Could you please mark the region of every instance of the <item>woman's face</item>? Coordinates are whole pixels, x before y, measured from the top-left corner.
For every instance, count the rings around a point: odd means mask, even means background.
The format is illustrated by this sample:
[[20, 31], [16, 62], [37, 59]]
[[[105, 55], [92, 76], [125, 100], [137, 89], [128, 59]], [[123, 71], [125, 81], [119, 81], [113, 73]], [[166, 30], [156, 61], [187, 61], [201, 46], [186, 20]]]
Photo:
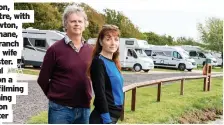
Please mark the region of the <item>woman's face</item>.
[[114, 35], [112, 33], [105, 35], [105, 36], [102, 41], [101, 45], [102, 47], [102, 51], [106, 52], [107, 53], [112, 53], [116, 52], [119, 46], [119, 37], [116, 35]]

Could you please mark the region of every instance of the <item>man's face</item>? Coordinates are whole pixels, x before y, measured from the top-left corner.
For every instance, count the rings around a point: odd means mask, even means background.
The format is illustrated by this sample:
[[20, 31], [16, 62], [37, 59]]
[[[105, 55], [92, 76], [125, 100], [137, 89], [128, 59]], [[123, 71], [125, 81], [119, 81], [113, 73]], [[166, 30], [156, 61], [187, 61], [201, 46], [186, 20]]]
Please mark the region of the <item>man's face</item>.
[[67, 28], [67, 33], [75, 35], [81, 35], [85, 28], [84, 19], [84, 17], [79, 14], [75, 13], [73, 13], [68, 16], [66, 28]]

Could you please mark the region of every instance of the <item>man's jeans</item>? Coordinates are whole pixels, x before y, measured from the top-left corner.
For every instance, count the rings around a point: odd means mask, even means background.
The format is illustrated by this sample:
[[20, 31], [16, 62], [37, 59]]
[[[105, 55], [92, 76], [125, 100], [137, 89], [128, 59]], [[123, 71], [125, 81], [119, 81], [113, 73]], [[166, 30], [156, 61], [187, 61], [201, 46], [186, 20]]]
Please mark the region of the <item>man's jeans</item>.
[[87, 124], [89, 123], [90, 109], [91, 108], [74, 108], [66, 106], [63, 106], [59, 104], [57, 104], [51, 101], [49, 101], [49, 105], [48, 118], [48, 124]]

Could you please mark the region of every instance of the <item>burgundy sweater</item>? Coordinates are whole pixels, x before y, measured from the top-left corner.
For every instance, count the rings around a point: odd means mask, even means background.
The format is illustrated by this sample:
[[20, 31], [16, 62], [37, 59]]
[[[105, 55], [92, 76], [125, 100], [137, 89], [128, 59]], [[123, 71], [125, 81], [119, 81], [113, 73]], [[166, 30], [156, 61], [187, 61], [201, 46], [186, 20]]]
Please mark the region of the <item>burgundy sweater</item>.
[[59, 41], [58, 41], [50, 47], [48, 49], [44, 58], [38, 80], [37, 81], [44, 93], [48, 98], [50, 100], [56, 103], [66, 106], [81, 108], [89, 108], [90, 106], [91, 97], [92, 93], [91, 83], [86, 74], [87, 69], [89, 64], [91, 60], [92, 47], [85, 43], [78, 53], [74, 51], [70, 45], [65, 43], [64, 39], [63, 39]]

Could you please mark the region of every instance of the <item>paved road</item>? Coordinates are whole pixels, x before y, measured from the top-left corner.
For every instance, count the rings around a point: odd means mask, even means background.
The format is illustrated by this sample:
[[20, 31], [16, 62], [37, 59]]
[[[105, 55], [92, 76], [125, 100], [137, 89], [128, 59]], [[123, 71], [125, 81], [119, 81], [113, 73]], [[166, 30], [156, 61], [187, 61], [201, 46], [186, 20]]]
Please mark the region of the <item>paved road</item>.
[[[15, 121], [11, 124], [23, 124], [31, 117], [38, 114], [43, 111], [46, 111], [47, 109], [47, 103], [48, 103], [47, 99], [36, 82], [36, 80], [30, 80], [32, 81], [28, 81], [28, 95], [22, 96], [17, 96], [17, 101], [16, 105], [13, 105], [13, 117], [14, 115], [13, 121]], [[165, 78], [167, 78], [179, 76], [191, 76], [200, 75], [199, 73], [195, 73], [191, 72], [193, 73], [166, 73], [164, 74], [160, 73], [152, 74], [124, 74], [124, 78], [125, 86], [136, 82], [140, 82], [158, 79]]]

